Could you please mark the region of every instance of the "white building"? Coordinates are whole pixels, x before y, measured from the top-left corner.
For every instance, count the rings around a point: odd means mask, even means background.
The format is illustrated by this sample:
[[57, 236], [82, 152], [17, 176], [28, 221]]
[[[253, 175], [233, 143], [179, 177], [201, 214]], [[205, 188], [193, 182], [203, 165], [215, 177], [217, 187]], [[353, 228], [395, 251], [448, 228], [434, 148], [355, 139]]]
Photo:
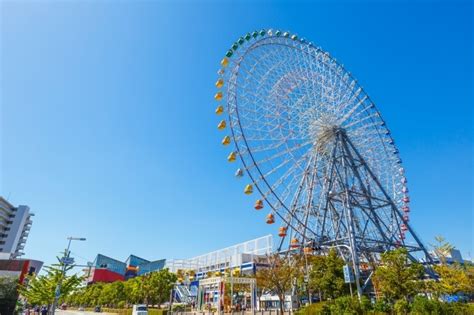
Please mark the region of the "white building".
[[272, 253], [273, 249], [273, 240], [272, 235], [268, 235], [241, 243], [205, 254], [191, 258], [185, 259], [166, 260], [165, 267], [174, 273], [178, 270], [194, 270], [198, 279], [202, 277], [208, 272], [214, 272], [218, 271], [222, 272], [229, 268], [239, 268], [241, 273], [253, 273], [259, 265], [259, 260]]
[[16, 259], [23, 255], [24, 255], [23, 251], [32, 223], [31, 217], [35, 214], [30, 212], [29, 206], [22, 205], [15, 207], [2, 197], [0, 195], [0, 259]]

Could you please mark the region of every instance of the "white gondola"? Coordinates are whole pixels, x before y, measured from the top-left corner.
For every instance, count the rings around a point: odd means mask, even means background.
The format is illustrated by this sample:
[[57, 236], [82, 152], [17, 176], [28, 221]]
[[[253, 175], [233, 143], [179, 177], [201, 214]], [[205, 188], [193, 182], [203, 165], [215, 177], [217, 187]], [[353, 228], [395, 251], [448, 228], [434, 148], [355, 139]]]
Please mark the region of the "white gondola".
[[240, 168], [238, 168], [235, 173], [235, 176], [241, 178], [239, 177], [243, 177], [244, 173], [242, 169]]

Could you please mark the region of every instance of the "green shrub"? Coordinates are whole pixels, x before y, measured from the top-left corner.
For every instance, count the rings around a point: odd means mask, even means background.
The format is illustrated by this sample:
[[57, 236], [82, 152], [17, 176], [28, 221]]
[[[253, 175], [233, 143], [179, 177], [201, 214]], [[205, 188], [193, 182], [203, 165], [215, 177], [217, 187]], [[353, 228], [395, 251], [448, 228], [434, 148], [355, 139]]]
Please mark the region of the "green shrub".
[[121, 309], [125, 308], [126, 304], [126, 302], [124, 301], [119, 301], [117, 304], [117, 308]]
[[[110, 308], [102, 308], [102, 312], [118, 314], [119, 315], [131, 315], [132, 313], [132, 308], [124, 308], [120, 309]], [[167, 312], [169, 311], [162, 309], [155, 309], [149, 308], [148, 310], [148, 314], [151, 315], [167, 315]]]
[[330, 306], [331, 314], [354, 314], [354, 315], [367, 313], [362, 309], [361, 302], [360, 304], [358, 298], [354, 298], [349, 296], [344, 296], [336, 299], [334, 301]]
[[177, 304], [172, 306], [172, 311], [175, 312], [182, 312], [186, 311], [186, 309], [185, 305]]
[[373, 310], [377, 312], [386, 313], [391, 313], [392, 311], [392, 305], [387, 300], [383, 299], [378, 299], [374, 305], [373, 306]]
[[361, 308], [364, 313], [369, 313], [373, 308], [373, 306], [371, 302], [368, 297], [362, 295], [360, 303]]
[[397, 301], [396, 302], [393, 307], [394, 310], [397, 315], [404, 315], [409, 314], [410, 310], [409, 304], [407, 300], [405, 299], [401, 299]]
[[319, 302], [309, 305], [308, 305], [295, 312], [295, 315], [308, 315], [321, 314], [325, 314], [323, 311], [324, 308], [327, 303], [325, 302]]

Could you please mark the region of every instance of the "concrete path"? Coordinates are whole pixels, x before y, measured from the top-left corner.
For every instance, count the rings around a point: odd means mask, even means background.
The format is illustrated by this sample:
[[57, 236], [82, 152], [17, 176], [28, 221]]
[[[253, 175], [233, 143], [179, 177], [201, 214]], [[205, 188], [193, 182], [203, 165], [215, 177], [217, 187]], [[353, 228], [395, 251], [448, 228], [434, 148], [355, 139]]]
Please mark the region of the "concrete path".
[[103, 312], [99, 313], [87, 311], [65, 310], [57, 310], [55, 313], [55, 314], [60, 315], [111, 315], [116, 313], [105, 313]]

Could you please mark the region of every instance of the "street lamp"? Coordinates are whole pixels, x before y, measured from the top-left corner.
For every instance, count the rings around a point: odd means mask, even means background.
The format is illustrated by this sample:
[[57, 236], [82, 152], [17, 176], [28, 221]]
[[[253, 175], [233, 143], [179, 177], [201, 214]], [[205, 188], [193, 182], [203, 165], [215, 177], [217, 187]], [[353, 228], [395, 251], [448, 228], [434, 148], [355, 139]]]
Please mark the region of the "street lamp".
[[72, 264], [72, 263], [69, 258], [70, 258], [70, 250], [71, 242], [74, 241], [86, 241], [86, 238], [80, 237], [69, 237], [67, 238], [68, 242], [68, 245], [61, 260], [62, 266], [62, 273], [58, 283], [56, 287], [54, 301], [52, 307], [51, 314], [54, 315], [60, 295], [61, 287], [62, 283], [62, 279], [65, 275], [66, 270], [66, 266]]

